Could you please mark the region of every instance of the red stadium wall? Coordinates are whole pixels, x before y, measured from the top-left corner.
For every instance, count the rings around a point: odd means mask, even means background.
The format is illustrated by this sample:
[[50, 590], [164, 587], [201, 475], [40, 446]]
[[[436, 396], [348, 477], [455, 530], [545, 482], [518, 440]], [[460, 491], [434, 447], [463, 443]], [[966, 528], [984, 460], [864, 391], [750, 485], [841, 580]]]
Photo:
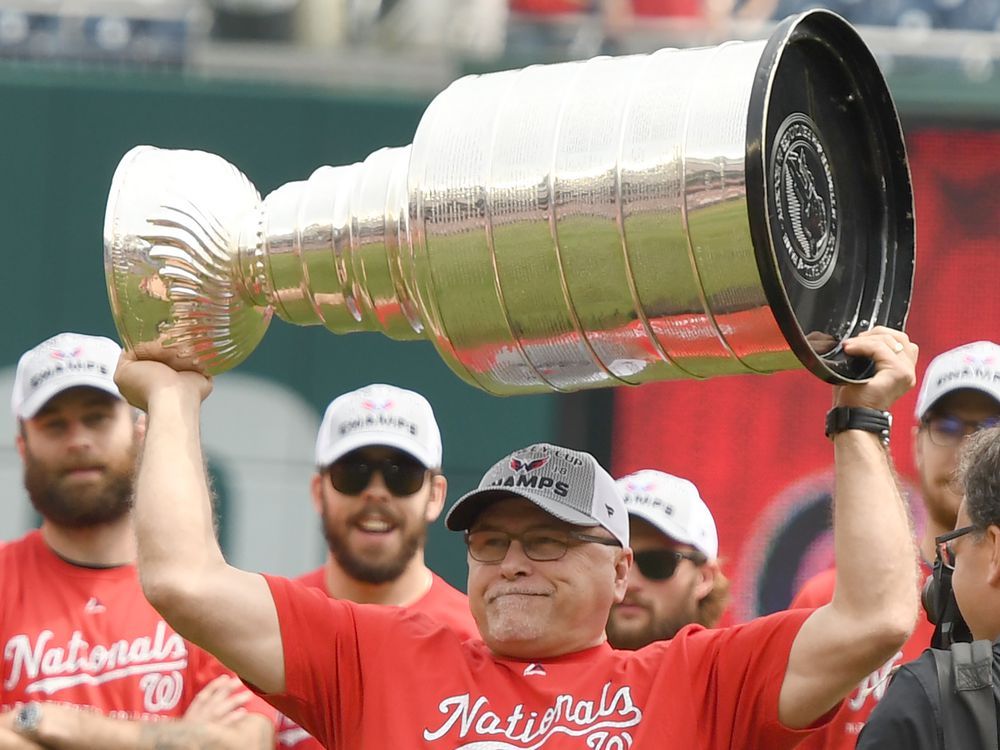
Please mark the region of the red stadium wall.
[[[615, 477], [642, 468], [659, 468], [694, 480], [716, 516], [725, 571], [733, 581], [734, 601], [727, 618], [735, 622], [784, 607], [803, 579], [833, 563], [829, 531], [832, 451], [821, 427], [831, 398], [830, 387], [802, 371], [763, 377], [748, 376], [665, 383], [616, 391], [613, 465]], [[917, 271], [907, 332], [921, 347], [918, 377], [932, 356], [961, 343], [986, 338], [1000, 341], [1000, 132], [922, 129], [910, 133], [908, 143], [916, 199]], [[892, 454], [901, 475], [908, 484], [918, 526], [922, 523], [910, 444], [916, 391], [896, 405]]]

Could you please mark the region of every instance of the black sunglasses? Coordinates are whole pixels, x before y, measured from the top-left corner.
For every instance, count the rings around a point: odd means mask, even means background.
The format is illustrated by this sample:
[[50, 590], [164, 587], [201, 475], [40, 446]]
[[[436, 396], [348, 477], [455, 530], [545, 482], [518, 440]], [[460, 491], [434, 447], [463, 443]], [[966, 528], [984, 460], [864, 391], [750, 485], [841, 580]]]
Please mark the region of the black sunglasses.
[[666, 580], [673, 576], [681, 560], [686, 559], [690, 560], [696, 565], [701, 565], [707, 562], [707, 556], [697, 552], [686, 552], [663, 549], [653, 549], [634, 553], [635, 564], [644, 578], [653, 581], [661, 581]]
[[326, 471], [334, 488], [339, 492], [348, 495], [358, 495], [368, 486], [374, 473], [379, 471], [389, 492], [396, 496], [410, 496], [420, 490], [424, 483], [428, 469], [415, 459], [405, 454], [399, 454], [380, 459], [372, 460], [358, 454], [349, 453], [329, 465]]

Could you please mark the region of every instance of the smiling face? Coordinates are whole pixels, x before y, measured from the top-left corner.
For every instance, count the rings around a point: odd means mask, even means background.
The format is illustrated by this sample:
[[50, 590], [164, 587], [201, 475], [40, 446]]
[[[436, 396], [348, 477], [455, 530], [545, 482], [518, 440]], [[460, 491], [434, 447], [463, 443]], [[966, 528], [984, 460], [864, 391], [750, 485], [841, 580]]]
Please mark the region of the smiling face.
[[24, 483], [33, 506], [47, 522], [67, 528], [83, 528], [117, 521], [130, 511], [139, 431], [129, 406], [123, 401], [103, 391], [87, 387], [76, 387], [62, 392], [45, 404], [33, 418], [23, 421], [18, 443], [24, 466]]
[[[346, 494], [337, 490], [326, 472], [314, 476], [312, 488], [314, 503], [321, 516], [324, 534], [333, 558], [346, 573], [357, 580], [375, 584], [384, 583], [398, 579], [425, 544], [428, 525], [437, 518], [443, 506], [446, 485], [443, 477], [429, 472], [420, 488], [414, 494], [397, 496], [387, 489], [383, 475], [376, 470], [365, 488], [357, 494]], [[353, 451], [352, 455], [374, 464], [399, 454], [398, 450], [386, 447], [372, 446]]]
[[[562, 559], [542, 562], [529, 560], [518, 541], [513, 540], [504, 559], [498, 563], [481, 563], [469, 557], [468, 595], [472, 612], [485, 642], [498, 655], [523, 659], [553, 657], [595, 646], [604, 641], [604, 628], [611, 605], [623, 597], [632, 553], [619, 547], [592, 543], [572, 543]], [[471, 530], [497, 530], [516, 536], [530, 530], [584, 531], [588, 534], [610, 538], [610, 534], [601, 527], [579, 527], [560, 521], [526, 499], [513, 497], [496, 501], [480, 513]]]

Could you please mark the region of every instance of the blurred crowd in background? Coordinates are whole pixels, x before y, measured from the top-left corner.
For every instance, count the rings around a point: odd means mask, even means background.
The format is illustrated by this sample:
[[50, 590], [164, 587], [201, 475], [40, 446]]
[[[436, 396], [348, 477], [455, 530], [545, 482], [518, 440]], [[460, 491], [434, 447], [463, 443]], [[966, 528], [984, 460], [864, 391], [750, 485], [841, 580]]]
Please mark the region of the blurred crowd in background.
[[884, 30], [893, 29], [919, 46], [927, 35], [946, 38], [960, 34], [958, 44], [975, 49], [977, 57], [997, 57], [1000, 26], [1000, 0], [666, 0], [0, 0], [0, 57], [10, 59], [77, 61], [183, 68], [196, 48], [246, 42], [302, 50], [383, 50], [394, 55], [436, 55], [478, 62], [482, 66], [504, 67], [593, 56], [650, 51], [660, 47], [714, 44], [729, 38], [764, 37], [775, 21], [811, 7], [828, 7], [855, 24]]

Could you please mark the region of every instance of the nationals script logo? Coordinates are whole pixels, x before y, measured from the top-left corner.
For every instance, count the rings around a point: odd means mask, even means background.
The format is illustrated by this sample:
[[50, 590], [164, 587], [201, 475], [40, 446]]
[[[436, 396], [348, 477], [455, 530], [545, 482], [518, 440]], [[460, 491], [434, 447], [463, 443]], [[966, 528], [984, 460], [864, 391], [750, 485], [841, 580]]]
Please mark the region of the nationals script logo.
[[3, 653], [5, 678], [2, 685], [6, 691], [13, 691], [22, 679], [27, 680], [23, 690], [27, 695], [47, 698], [60, 691], [83, 685], [99, 685], [136, 676], [140, 677], [138, 684], [143, 694], [145, 709], [150, 712], [167, 711], [176, 707], [183, 693], [183, 672], [188, 666], [187, 648], [181, 636], [169, 630], [162, 620], [157, 623], [153, 636], [142, 636], [130, 641], [122, 640], [106, 645], [87, 643], [80, 631], [75, 631], [65, 644], [53, 644], [54, 633], [44, 629], [34, 641], [26, 634], [16, 634], [6, 642]]
[[594, 700], [579, 699], [571, 695], [559, 695], [545, 711], [525, 711], [523, 704], [519, 704], [504, 717], [489, 709], [489, 699], [482, 695], [475, 699], [468, 693], [449, 697], [439, 702], [438, 711], [446, 717], [437, 728], [425, 728], [422, 738], [430, 743], [444, 738], [458, 728], [458, 739], [466, 742], [453, 746], [458, 750], [537, 750], [559, 735], [585, 738], [585, 746], [591, 750], [625, 750], [633, 746], [634, 738], [629, 730], [639, 725], [642, 719], [642, 710], [634, 704], [628, 685], [615, 689], [609, 681], [603, 687], [598, 698]]

